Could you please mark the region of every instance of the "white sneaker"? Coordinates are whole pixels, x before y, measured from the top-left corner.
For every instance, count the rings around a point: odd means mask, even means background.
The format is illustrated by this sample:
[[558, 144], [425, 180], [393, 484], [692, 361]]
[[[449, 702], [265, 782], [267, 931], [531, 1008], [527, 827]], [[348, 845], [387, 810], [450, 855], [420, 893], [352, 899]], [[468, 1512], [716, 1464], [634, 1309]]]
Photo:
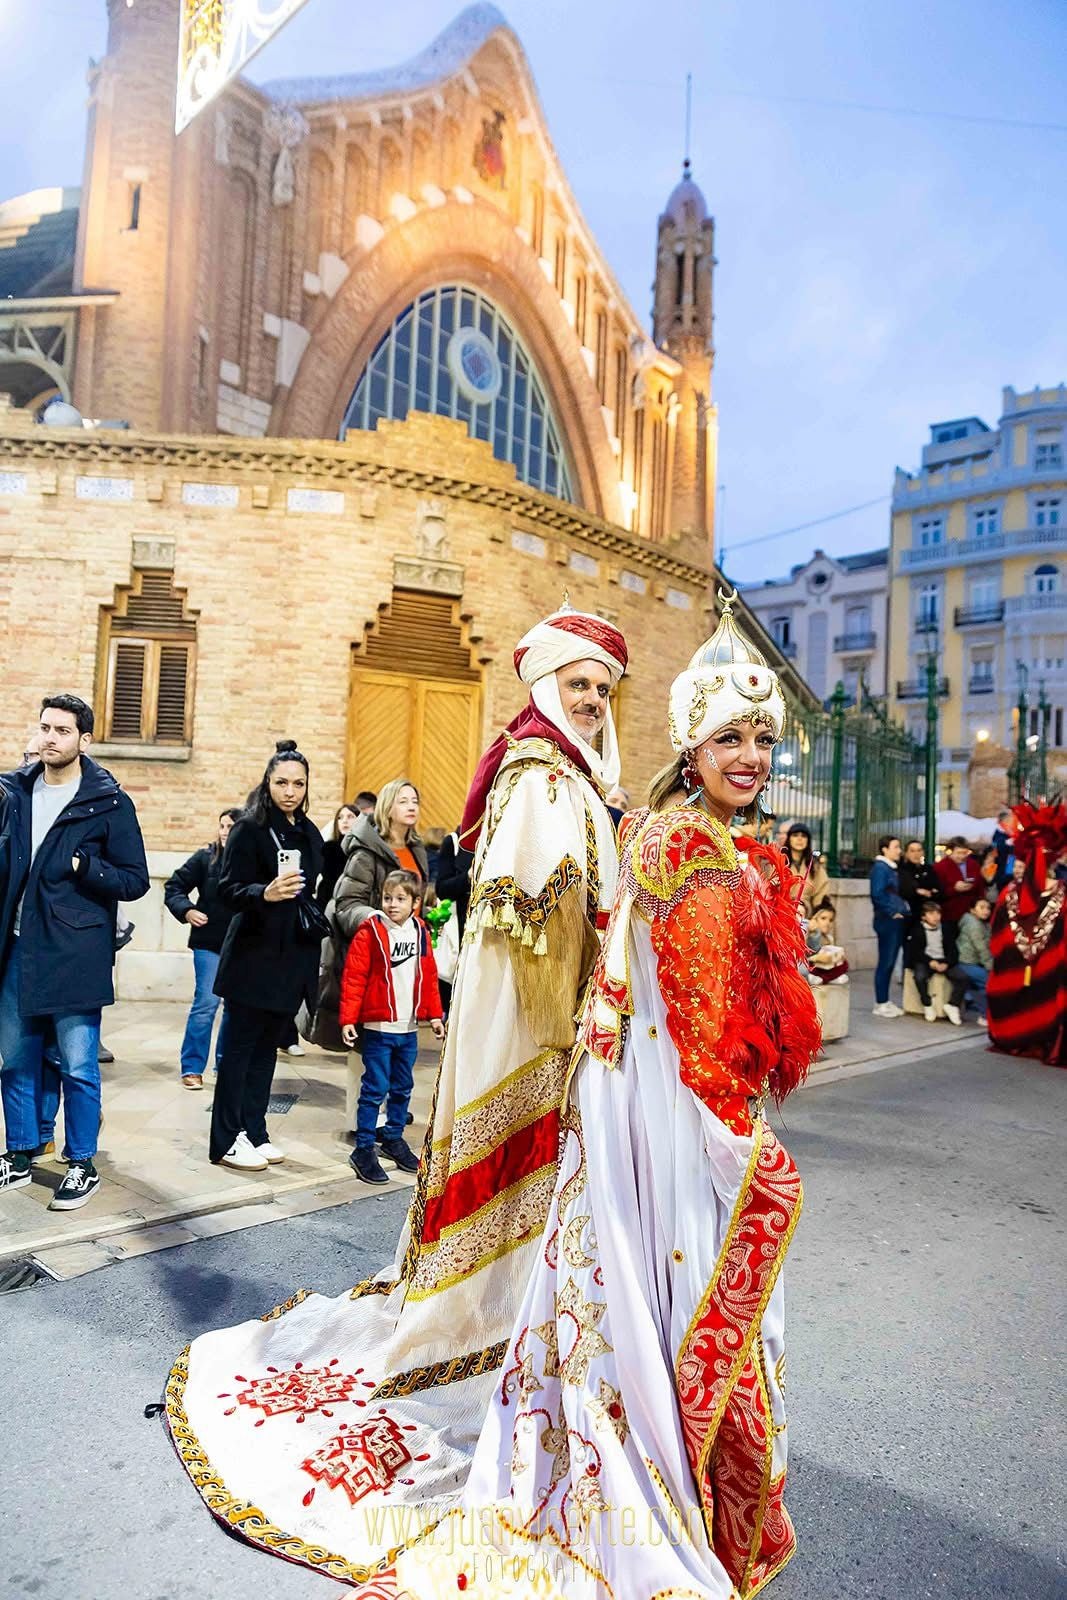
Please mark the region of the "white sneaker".
[[923, 1014], [926, 1021], [932, 1023], [936, 1021], [936, 1010], [933, 1004], [923, 1007]]
[[304, 1048], [300, 1043], [296, 1043], [285, 1048], [284, 1052], [291, 1057], [302, 1057], [307, 1054]]
[[887, 1005], [887, 1015], [894, 1017], [898, 1017], [904, 1015], [905, 1013], [903, 1008], [890, 1001], [886, 1003]]
[[959, 1026], [963, 1023], [960, 1011], [958, 1007], [947, 1002], [944, 1007], [944, 1012], [950, 1023], [955, 1026]]
[[221, 1159], [221, 1164], [237, 1170], [252, 1171], [266, 1170], [268, 1165], [267, 1158], [252, 1146], [246, 1134], [242, 1131], [238, 1135], [230, 1149]]
[[268, 1140], [258, 1146], [251, 1147], [256, 1154], [264, 1158], [267, 1163], [271, 1165], [282, 1163], [286, 1158], [285, 1152]]

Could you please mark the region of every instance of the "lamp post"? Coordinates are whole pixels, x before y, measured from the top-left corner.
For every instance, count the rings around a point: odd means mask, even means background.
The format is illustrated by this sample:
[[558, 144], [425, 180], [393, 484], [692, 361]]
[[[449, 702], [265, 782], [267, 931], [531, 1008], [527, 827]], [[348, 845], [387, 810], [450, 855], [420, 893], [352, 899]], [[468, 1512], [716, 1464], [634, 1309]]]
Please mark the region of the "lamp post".
[[1042, 805], [1048, 798], [1048, 749], [1051, 714], [1051, 705], [1046, 696], [1045, 685], [1043, 681], [1039, 685], [1038, 711], [1039, 715], [1038, 727], [1039, 731], [1037, 784], [1038, 790], [1037, 801]]
[[1028, 700], [1027, 695], [1027, 668], [1023, 662], [1017, 661], [1017, 668], [1019, 683], [1019, 695], [1017, 703], [1016, 778], [1014, 801], [1028, 798], [1028, 777], [1029, 755], [1027, 741]]
[[937, 782], [939, 747], [938, 734], [938, 681], [936, 639], [926, 660], [926, 734], [925, 757], [925, 836], [924, 841], [926, 860], [933, 861], [936, 842], [937, 822]]
[[830, 877], [840, 876], [839, 832], [840, 824], [840, 797], [843, 769], [845, 691], [843, 683], [839, 681], [831, 697], [831, 729], [832, 745], [829, 835], [827, 855], [827, 870]]

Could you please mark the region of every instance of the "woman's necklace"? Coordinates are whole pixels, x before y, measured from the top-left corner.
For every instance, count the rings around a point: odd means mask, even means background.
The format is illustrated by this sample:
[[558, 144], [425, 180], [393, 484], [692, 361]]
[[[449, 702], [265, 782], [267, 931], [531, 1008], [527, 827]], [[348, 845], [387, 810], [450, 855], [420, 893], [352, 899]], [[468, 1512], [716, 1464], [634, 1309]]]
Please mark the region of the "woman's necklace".
[[1046, 948], [1062, 909], [1067, 891], [1063, 883], [1058, 883], [1049, 893], [1045, 904], [1035, 922], [1032, 934], [1028, 936], [1018, 921], [1019, 895], [1018, 885], [1009, 886], [1005, 898], [1005, 906], [1015, 945], [1025, 964], [1023, 987], [1031, 986], [1032, 967]]

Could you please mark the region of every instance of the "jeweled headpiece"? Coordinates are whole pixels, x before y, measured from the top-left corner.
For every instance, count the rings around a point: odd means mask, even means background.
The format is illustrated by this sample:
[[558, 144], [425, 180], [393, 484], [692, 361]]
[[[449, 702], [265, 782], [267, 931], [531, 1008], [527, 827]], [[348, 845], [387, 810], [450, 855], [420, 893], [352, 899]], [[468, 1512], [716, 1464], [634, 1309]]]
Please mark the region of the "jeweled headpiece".
[[718, 590], [721, 612], [719, 624], [710, 639], [694, 654], [687, 669], [677, 677], [670, 691], [669, 732], [675, 751], [694, 749], [730, 722], [746, 721], [767, 726], [778, 739], [783, 729], [786, 709], [777, 674], [768, 666], [763, 655], [740, 634], [733, 619], [733, 607], [739, 595]]

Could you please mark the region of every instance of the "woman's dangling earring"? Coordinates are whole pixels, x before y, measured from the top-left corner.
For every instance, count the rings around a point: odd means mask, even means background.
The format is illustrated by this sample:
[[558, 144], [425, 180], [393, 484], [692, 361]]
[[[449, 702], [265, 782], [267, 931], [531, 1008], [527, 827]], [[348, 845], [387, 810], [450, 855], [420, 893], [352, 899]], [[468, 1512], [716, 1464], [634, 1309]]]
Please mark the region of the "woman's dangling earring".
[[682, 771], [682, 782], [688, 794], [692, 794], [701, 790], [703, 786], [691, 752], [687, 756]]

